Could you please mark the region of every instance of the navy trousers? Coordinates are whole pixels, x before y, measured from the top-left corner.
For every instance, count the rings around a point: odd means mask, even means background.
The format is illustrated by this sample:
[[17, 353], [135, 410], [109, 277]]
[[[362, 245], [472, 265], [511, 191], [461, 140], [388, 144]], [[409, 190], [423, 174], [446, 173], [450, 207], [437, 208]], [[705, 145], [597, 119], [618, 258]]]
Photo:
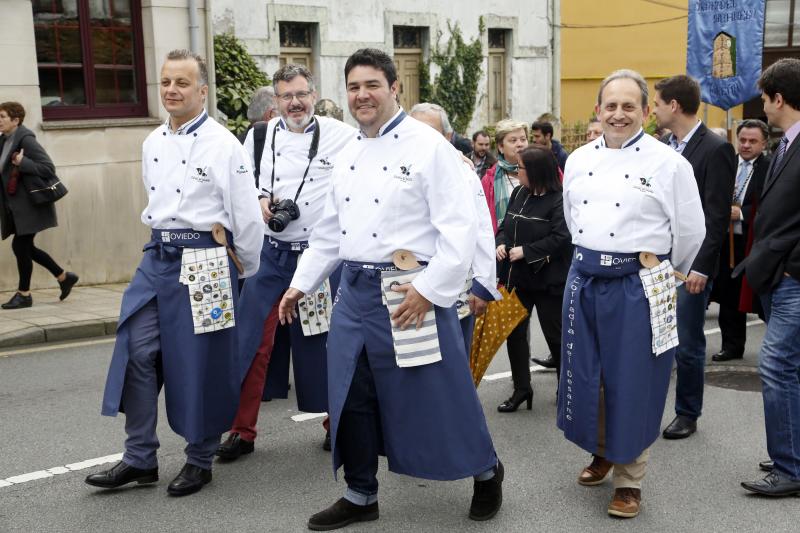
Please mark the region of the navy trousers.
[[[156, 430], [158, 410], [158, 397], [163, 383], [161, 364], [161, 346], [157, 302], [155, 297], [129, 318], [130, 337], [129, 356], [122, 396], [122, 401], [125, 408], [125, 430], [127, 435], [123, 457], [124, 462], [136, 468], [147, 469], [157, 468], [156, 452], [159, 446]], [[210, 471], [216, 448], [220, 440], [220, 434], [195, 442], [189, 442], [185, 448], [188, 463]]]

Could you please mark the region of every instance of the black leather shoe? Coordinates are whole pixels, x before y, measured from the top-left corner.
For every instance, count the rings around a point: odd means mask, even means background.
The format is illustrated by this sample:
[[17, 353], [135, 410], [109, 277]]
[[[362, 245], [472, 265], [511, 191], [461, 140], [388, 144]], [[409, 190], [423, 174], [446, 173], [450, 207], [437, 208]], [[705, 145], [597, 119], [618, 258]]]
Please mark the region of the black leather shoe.
[[85, 479], [85, 483], [94, 486], [104, 488], [117, 488], [133, 482], [140, 484], [154, 483], [159, 480], [158, 473], [158, 469], [139, 469], [129, 465], [122, 461], [120, 461], [110, 469], [89, 475]]
[[549, 354], [547, 358], [543, 359], [532, 357], [531, 360], [535, 363], [545, 368], [550, 369], [554, 369], [559, 365], [558, 359], [554, 358], [552, 354]]
[[498, 464], [494, 467], [495, 476], [488, 480], [484, 481], [474, 481], [474, 490], [469, 513], [469, 518], [476, 521], [485, 521], [494, 517], [499, 510], [502, 504], [502, 484], [504, 476], [504, 468], [502, 463], [498, 459]]
[[64, 281], [60, 281], [59, 284], [61, 291], [59, 299], [63, 301], [69, 295], [71, 291], [73, 286], [78, 282], [79, 278], [75, 273], [71, 272], [66, 272]]
[[221, 459], [227, 461], [233, 461], [237, 459], [242, 455], [252, 453], [254, 450], [254, 442], [242, 439], [239, 433], [234, 432], [229, 434], [228, 438], [221, 444], [220, 444], [215, 453]]
[[167, 492], [173, 496], [182, 496], [191, 494], [200, 491], [205, 484], [211, 482], [212, 478], [211, 470], [203, 469], [197, 466], [186, 463], [176, 478], [168, 485]]
[[677, 415], [675, 418], [667, 427], [663, 432], [663, 438], [668, 439], [684, 439], [696, 432], [696, 421], [682, 415]]
[[310, 530], [319, 531], [325, 531], [338, 529], [346, 526], [352, 523], [359, 522], [373, 521], [379, 519], [379, 510], [377, 502], [364, 506], [356, 505], [342, 497], [330, 507], [312, 516], [309, 520], [307, 525]]
[[328, 430], [325, 437], [322, 448], [326, 451], [331, 451], [331, 435], [329, 430]]
[[514, 391], [511, 397], [505, 401], [497, 408], [498, 412], [515, 412], [523, 402], [527, 402], [527, 410], [532, 410], [532, 405], [533, 391], [531, 390], [524, 391], [514, 390]]
[[774, 468], [774, 462], [770, 460], [769, 461], [765, 461], [759, 462], [759, 468], [763, 471], [767, 472], [771, 472]]
[[716, 362], [722, 362], [740, 359], [743, 359], [743, 353], [738, 353], [728, 350], [723, 349], [717, 353], [712, 356], [712, 360]]
[[27, 308], [32, 306], [32, 295], [25, 296], [17, 292], [12, 297], [9, 301], [1, 305], [0, 306], [4, 309], [12, 309]]
[[796, 495], [800, 495], [800, 481], [792, 481], [779, 473], [773, 470], [762, 479], [754, 482], [742, 482], [741, 486], [747, 490], [756, 493], [767, 496], [778, 497]]

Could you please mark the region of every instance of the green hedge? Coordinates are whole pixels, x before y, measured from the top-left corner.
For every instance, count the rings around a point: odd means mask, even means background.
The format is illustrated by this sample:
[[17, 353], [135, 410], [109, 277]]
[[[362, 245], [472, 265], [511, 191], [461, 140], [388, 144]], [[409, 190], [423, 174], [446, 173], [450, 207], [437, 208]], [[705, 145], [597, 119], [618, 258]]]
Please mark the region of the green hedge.
[[260, 87], [272, 84], [267, 76], [260, 70], [242, 43], [233, 34], [225, 33], [214, 37], [214, 50], [217, 104], [218, 109], [228, 117], [228, 129], [236, 134], [243, 132], [250, 126], [246, 116], [248, 105], [254, 91]]

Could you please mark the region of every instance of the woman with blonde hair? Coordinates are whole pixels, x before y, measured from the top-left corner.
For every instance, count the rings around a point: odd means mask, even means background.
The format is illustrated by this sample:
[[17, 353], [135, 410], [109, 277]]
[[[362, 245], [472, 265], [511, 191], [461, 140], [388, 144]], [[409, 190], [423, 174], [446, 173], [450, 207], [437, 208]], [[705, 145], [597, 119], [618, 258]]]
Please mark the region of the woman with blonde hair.
[[486, 173], [481, 181], [492, 218], [493, 230], [497, 232], [498, 225], [505, 216], [511, 193], [520, 183], [517, 177], [519, 169], [519, 152], [528, 146], [528, 125], [524, 122], [506, 119], [497, 123], [495, 137], [498, 156], [498, 160]]

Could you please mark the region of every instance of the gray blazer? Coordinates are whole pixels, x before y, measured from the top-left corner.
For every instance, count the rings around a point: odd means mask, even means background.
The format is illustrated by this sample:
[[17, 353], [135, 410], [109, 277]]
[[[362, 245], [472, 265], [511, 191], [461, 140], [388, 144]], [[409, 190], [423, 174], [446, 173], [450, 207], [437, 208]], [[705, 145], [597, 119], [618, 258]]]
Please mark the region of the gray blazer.
[[[46, 176], [55, 176], [55, 167], [45, 150], [37, 141], [33, 132], [24, 126], [19, 126], [13, 138], [13, 145], [9, 155], [24, 149], [22, 162], [19, 168], [20, 176], [15, 196], [10, 196], [7, 191], [12, 168], [11, 155], [4, 161], [0, 162], [0, 180], [2, 187], [0, 194], [0, 236], [4, 239], [13, 234], [22, 235], [34, 234], [58, 225], [54, 203], [36, 205], [31, 202], [24, 183], [25, 177], [33, 175]], [[0, 136], [0, 153], [3, 153], [3, 145], [7, 140], [4, 136]]]

